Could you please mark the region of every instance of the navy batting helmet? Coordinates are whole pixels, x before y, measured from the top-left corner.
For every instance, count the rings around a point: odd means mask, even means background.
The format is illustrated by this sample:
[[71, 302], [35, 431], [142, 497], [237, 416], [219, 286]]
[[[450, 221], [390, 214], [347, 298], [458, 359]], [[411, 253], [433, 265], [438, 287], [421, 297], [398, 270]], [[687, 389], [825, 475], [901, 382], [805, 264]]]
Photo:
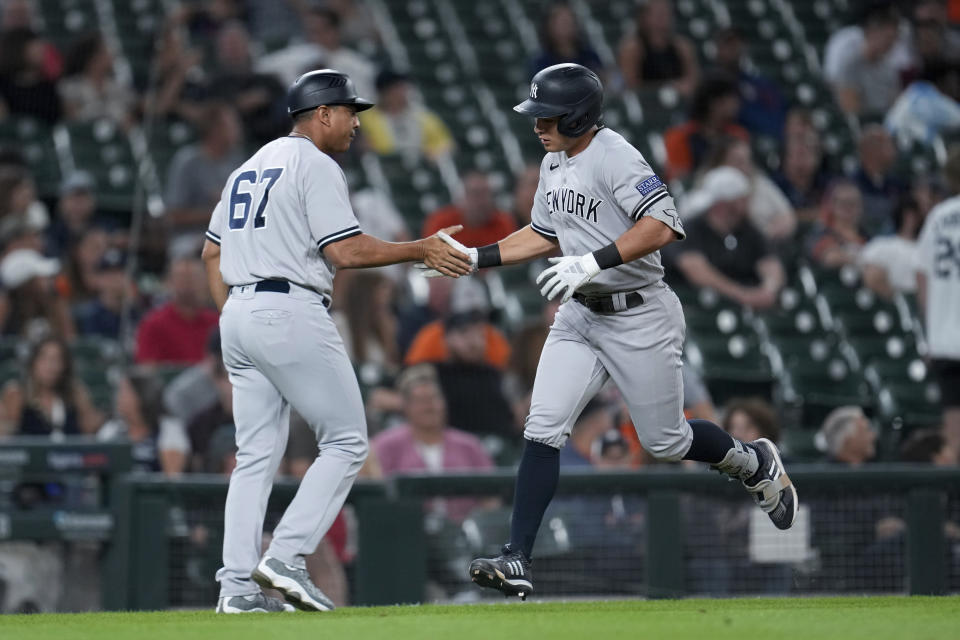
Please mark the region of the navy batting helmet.
[[558, 133], [570, 137], [577, 137], [584, 134], [602, 118], [603, 88], [600, 80], [594, 72], [578, 64], [565, 63], [548, 67], [537, 73], [532, 79], [528, 99], [513, 108], [519, 113], [537, 118], [559, 117]]
[[354, 84], [347, 74], [331, 69], [322, 69], [309, 72], [302, 75], [292, 84], [288, 91], [287, 98], [288, 114], [292, 116], [304, 111], [316, 108], [323, 105], [353, 105], [358, 112], [374, 107], [374, 103], [358, 97]]

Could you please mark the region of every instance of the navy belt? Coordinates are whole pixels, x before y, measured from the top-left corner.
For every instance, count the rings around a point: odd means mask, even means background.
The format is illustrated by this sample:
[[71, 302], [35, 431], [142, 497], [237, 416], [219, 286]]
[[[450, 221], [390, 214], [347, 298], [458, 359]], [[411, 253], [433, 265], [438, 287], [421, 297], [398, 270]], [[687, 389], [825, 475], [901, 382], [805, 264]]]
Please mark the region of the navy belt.
[[[291, 286], [289, 282], [281, 280], [262, 280], [255, 283], [254, 288], [256, 292], [271, 292], [289, 294], [291, 290]], [[323, 305], [327, 308], [329, 308], [331, 303], [328, 297], [324, 295], [321, 295]]]
[[643, 304], [644, 300], [643, 296], [638, 292], [624, 292], [626, 293], [604, 294], [597, 294], [593, 295], [576, 293], [572, 296], [573, 300], [584, 306], [591, 311], [598, 313], [613, 313], [626, 310]]
[[290, 291], [290, 285], [288, 281], [274, 280], [263, 280], [255, 283], [255, 292], [263, 292], [265, 291], [288, 294]]

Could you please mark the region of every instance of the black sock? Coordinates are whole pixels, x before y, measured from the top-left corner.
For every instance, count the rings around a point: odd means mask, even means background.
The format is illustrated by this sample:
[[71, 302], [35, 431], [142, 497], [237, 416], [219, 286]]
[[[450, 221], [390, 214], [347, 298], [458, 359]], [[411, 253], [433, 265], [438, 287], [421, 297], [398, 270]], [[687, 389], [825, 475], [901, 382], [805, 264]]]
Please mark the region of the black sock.
[[717, 425], [710, 421], [699, 419], [688, 420], [693, 432], [693, 440], [691, 446], [684, 459], [716, 464], [722, 461], [730, 449], [734, 447], [734, 441], [732, 437]]
[[525, 446], [518, 472], [511, 525], [511, 550], [522, 552], [527, 559], [531, 557], [535, 539], [544, 513], [553, 497], [558, 483], [559, 473], [559, 450], [548, 445], [527, 440]]

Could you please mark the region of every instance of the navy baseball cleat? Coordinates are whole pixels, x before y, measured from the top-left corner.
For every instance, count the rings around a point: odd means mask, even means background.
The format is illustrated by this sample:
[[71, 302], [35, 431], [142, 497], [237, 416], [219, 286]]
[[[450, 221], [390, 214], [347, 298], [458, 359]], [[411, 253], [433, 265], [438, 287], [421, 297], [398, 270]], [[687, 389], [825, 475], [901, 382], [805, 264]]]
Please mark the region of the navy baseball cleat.
[[295, 611], [294, 607], [280, 599], [267, 596], [261, 592], [252, 595], [242, 596], [225, 596], [219, 598], [216, 612], [229, 614], [246, 613], [258, 613], [291, 612]]
[[501, 556], [493, 558], [482, 558], [476, 559], [470, 564], [469, 572], [471, 580], [479, 586], [499, 590], [506, 596], [516, 595], [524, 601], [533, 591], [530, 563], [521, 553], [512, 551], [509, 544], [503, 547]]
[[748, 479], [743, 480], [744, 487], [753, 495], [754, 499], [763, 511], [767, 513], [774, 525], [781, 530], [789, 529], [794, 523], [798, 508], [798, 499], [796, 490], [785, 470], [777, 448], [769, 439], [761, 438], [748, 444], [758, 454], [760, 466], [756, 473]]
[[252, 574], [252, 579], [259, 585], [264, 588], [274, 589], [282, 593], [285, 599], [296, 608], [305, 611], [332, 611], [335, 607], [333, 602], [312, 582], [305, 568], [295, 567], [269, 556], [264, 556]]

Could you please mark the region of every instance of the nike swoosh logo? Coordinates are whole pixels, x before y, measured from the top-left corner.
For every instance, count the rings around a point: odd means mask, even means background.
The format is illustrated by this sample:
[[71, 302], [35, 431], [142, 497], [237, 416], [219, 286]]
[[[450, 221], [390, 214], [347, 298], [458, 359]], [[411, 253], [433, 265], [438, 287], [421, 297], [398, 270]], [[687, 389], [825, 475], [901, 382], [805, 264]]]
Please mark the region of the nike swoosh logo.
[[549, 168], [550, 170], [551, 171], [552, 171], [559, 167], [559, 164], [551, 164]]

